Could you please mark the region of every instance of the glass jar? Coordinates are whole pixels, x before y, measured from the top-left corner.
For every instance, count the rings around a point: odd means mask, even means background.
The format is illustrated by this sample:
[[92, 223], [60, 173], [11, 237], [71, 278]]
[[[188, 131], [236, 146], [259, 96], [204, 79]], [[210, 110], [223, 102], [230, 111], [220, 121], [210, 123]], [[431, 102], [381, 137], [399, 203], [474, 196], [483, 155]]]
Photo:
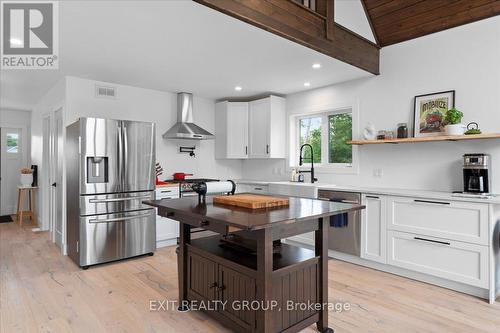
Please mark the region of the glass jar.
[[408, 138], [408, 130], [407, 123], [399, 123], [397, 126], [397, 138]]
[[378, 130], [377, 139], [380, 140], [384, 140], [386, 137], [386, 131], [384, 130], [380, 130], [379, 132]]

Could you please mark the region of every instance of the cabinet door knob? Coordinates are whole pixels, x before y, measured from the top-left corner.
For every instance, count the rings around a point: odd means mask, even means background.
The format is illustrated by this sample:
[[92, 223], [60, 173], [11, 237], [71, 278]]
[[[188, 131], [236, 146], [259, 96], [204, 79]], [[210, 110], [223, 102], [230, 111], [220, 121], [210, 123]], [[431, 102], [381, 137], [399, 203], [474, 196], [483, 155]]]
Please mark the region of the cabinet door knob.
[[217, 282], [213, 282], [213, 283], [209, 285], [210, 290], [211, 289], [219, 287], [218, 286]]
[[222, 291], [226, 289], [226, 287], [225, 286], [221, 286], [217, 288], [217, 291], [221, 292]]

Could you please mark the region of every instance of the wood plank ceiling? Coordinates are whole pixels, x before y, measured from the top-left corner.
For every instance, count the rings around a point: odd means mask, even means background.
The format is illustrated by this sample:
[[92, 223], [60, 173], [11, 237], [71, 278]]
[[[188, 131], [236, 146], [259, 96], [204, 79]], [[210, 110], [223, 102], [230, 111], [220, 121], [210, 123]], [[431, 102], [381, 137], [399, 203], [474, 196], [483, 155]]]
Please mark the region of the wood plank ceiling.
[[381, 47], [412, 39], [440, 31], [500, 14], [500, 0], [362, 0], [363, 4], [371, 22], [372, 28], [378, 42]]

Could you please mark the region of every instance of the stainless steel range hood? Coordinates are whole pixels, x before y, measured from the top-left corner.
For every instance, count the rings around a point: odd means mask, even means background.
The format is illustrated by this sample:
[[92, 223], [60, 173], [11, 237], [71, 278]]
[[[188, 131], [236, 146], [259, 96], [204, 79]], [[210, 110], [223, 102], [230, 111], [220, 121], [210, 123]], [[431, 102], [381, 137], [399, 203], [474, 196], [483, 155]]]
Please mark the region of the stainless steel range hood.
[[177, 94], [177, 123], [161, 136], [165, 139], [190, 139], [195, 140], [214, 139], [214, 135], [200, 127], [193, 122], [193, 95], [190, 93], [186, 93], [182, 92]]

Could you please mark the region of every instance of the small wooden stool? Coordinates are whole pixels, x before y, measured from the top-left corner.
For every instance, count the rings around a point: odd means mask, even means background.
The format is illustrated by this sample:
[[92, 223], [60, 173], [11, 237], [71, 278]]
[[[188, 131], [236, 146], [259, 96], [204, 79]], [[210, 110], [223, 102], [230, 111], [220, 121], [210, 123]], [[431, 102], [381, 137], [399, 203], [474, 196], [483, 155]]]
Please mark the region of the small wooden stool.
[[[36, 224], [36, 215], [34, 210], [35, 206], [35, 197], [34, 193], [37, 187], [28, 187], [18, 186], [18, 192], [17, 211], [16, 215], [21, 227], [23, 224], [23, 216], [29, 217], [32, 222]], [[23, 201], [24, 193], [28, 194], [29, 207], [29, 211], [23, 211]]]

